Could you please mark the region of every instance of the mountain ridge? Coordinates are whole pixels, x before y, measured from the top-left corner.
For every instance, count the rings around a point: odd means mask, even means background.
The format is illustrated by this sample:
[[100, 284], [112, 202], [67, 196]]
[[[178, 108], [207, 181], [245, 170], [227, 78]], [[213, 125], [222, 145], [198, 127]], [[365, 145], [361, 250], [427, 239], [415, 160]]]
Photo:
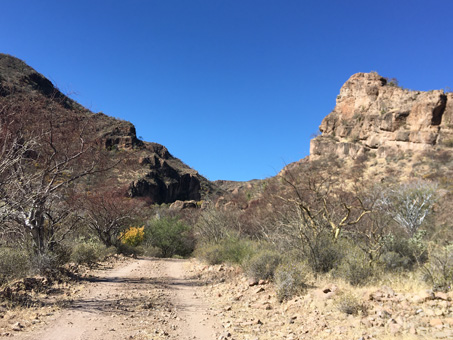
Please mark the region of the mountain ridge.
[[71, 115], [75, 114], [93, 122], [96, 131], [105, 149], [112, 151], [112, 157], [116, 158], [114, 151], [126, 153], [126, 159], [121, 165], [112, 181], [112, 185], [116, 186], [127, 187], [126, 192], [130, 197], [144, 198], [152, 203], [171, 203], [177, 200], [198, 200], [217, 190], [212, 183], [177, 158], [173, 157], [166, 147], [157, 143], [143, 141], [137, 138], [135, 126], [130, 122], [114, 118], [102, 113], [94, 113], [84, 107], [65, 95], [46, 78], [20, 59], [6, 54], [0, 54], [0, 98], [19, 101], [21, 97], [44, 98], [51, 103], [60, 105], [65, 114]]

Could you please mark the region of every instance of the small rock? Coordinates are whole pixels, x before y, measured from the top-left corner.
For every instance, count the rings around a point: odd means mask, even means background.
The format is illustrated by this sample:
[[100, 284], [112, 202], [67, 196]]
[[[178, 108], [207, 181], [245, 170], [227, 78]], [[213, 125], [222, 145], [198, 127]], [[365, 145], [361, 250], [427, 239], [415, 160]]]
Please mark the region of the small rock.
[[434, 294], [434, 298], [437, 299], [446, 301], [450, 300], [449, 296], [445, 293], [443, 292], [437, 292]]
[[391, 287], [386, 286], [382, 286], [381, 289], [381, 290], [386, 296], [388, 298], [392, 297], [396, 295], [394, 291]]
[[387, 319], [385, 318], [389, 318], [393, 315], [391, 313], [384, 309], [377, 311], [377, 315], [381, 318]]
[[254, 279], [250, 279], [248, 282], [248, 286], [250, 286], [250, 287], [258, 285], [259, 281], [258, 281]]
[[434, 318], [429, 320], [431, 321], [429, 322], [432, 327], [441, 327], [443, 324], [442, 320], [438, 318]]
[[397, 333], [401, 330], [402, 326], [400, 324], [394, 323], [393, 322], [389, 324], [389, 328], [388, 328], [390, 333], [392, 334], [396, 334]]
[[226, 332], [222, 334], [221, 334], [218, 339], [219, 340], [223, 340], [228, 338], [231, 337], [231, 333], [230, 332]]
[[238, 301], [242, 299], [243, 295], [241, 294], [242, 295], [238, 295], [232, 298], [231, 300], [234, 301]]
[[13, 324], [11, 329], [14, 331], [20, 331], [25, 327], [19, 322], [15, 322], [17, 323]]
[[262, 287], [261, 287], [259, 288], [255, 291], [255, 295], [256, 294], [260, 293], [266, 290]]

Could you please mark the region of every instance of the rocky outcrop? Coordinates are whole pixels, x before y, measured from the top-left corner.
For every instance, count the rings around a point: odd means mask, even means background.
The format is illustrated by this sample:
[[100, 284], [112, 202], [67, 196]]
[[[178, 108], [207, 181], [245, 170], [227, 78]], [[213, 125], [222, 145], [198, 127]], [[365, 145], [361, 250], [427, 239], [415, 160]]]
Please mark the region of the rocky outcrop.
[[453, 93], [446, 93], [442, 90], [423, 92], [404, 89], [376, 73], [356, 73], [343, 85], [337, 98], [335, 108], [321, 123], [320, 130], [322, 134], [311, 141], [310, 150], [310, 157], [314, 158], [328, 154], [334, 154], [340, 157], [350, 157], [354, 158], [373, 150], [379, 155], [384, 155], [391, 150], [427, 150], [436, 145], [450, 146], [453, 141]]
[[93, 113], [62, 93], [46, 78], [22, 61], [12, 56], [0, 53], [0, 99], [18, 101], [26, 99], [31, 101], [35, 99], [55, 104], [62, 108], [58, 110], [59, 118], [64, 122], [69, 115], [75, 115], [87, 122], [96, 136], [96, 140], [108, 151], [108, 156], [113, 164], [117, 164], [110, 174], [103, 173], [90, 182], [95, 183], [102, 182], [107, 177], [110, 186], [125, 187], [130, 197], [141, 197], [152, 203], [171, 203], [177, 201], [200, 200], [203, 194], [211, 193], [214, 189], [214, 185], [178, 159], [172, 156], [165, 146], [155, 143], [143, 142], [136, 137], [136, 129], [132, 123], [107, 116], [103, 113]]

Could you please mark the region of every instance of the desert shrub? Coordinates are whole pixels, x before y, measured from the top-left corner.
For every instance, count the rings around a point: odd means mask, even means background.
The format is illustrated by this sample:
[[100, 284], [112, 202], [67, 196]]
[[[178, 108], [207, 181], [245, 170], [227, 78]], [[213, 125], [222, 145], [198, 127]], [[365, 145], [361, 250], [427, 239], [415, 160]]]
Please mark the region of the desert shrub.
[[237, 264], [241, 264], [251, 257], [256, 250], [256, 244], [247, 239], [234, 235], [235, 236], [230, 236], [223, 239], [218, 243], [205, 244], [197, 249], [197, 256], [201, 258], [210, 264], [230, 263]]
[[146, 246], [151, 246], [159, 248], [161, 252], [159, 256], [166, 257], [171, 257], [175, 255], [184, 256], [190, 255], [194, 249], [195, 244], [192, 232], [191, 227], [186, 224], [177, 218], [165, 217], [164, 218], [156, 219], [149, 221], [144, 232], [144, 242]]
[[144, 239], [144, 226], [142, 227], [130, 227], [122, 233], [121, 232], [120, 237], [121, 243], [126, 244], [133, 247], [136, 247], [142, 243]]
[[365, 312], [365, 307], [363, 303], [354, 295], [350, 293], [347, 293], [340, 296], [336, 299], [336, 306], [338, 310], [346, 314], [351, 315], [356, 315], [360, 312]]
[[[144, 248], [140, 246], [136, 247], [132, 246], [128, 244], [120, 243], [116, 248], [118, 253], [119, 253], [125, 256], [131, 256], [135, 258], [139, 256], [143, 255], [144, 249]], [[159, 255], [161, 255], [161, 252], [159, 252]]]
[[307, 275], [310, 271], [310, 269], [304, 263], [300, 262], [286, 262], [279, 265], [276, 269], [274, 275], [274, 279], [276, 290], [277, 297], [280, 301], [287, 300], [298, 294], [302, 293], [306, 289], [306, 285], [305, 283]]
[[280, 253], [272, 250], [262, 250], [251, 256], [244, 264], [244, 267], [246, 274], [255, 279], [273, 279], [275, 270], [281, 262], [282, 260]]
[[395, 272], [403, 270], [407, 270], [411, 269], [413, 265], [413, 261], [407, 256], [401, 255], [401, 254], [394, 251], [388, 251], [382, 254], [380, 259], [382, 264], [384, 265], [384, 269], [388, 271]]
[[28, 254], [22, 250], [4, 247], [0, 247], [0, 285], [12, 279], [17, 278], [23, 277], [27, 275], [30, 269], [30, 265], [29, 258]]
[[443, 142], [441, 143], [447, 147], [453, 147], [453, 139], [447, 139], [443, 141]]
[[44, 275], [48, 275], [56, 272], [57, 270], [62, 264], [58, 255], [50, 251], [48, 251], [38, 254], [33, 254], [30, 258], [31, 269], [31, 273], [35, 274]]
[[447, 291], [453, 289], [453, 244], [437, 248], [431, 252], [429, 258], [429, 262], [422, 267], [422, 272], [423, 272], [425, 281], [429, 282], [435, 289]]
[[335, 269], [335, 274], [349, 282], [352, 285], [356, 286], [365, 284], [373, 275], [373, 269], [369, 262], [369, 259], [363, 251], [359, 249], [355, 248], [348, 249], [347, 254], [342, 260], [340, 265]]
[[209, 205], [207, 209], [203, 210], [195, 226], [195, 231], [198, 239], [203, 243], [211, 244], [220, 242], [221, 240], [237, 233], [242, 229], [238, 211], [227, 211], [219, 210]]
[[72, 249], [70, 260], [78, 264], [83, 264], [91, 266], [100, 261], [104, 260], [109, 256], [114, 254], [118, 251], [114, 246], [108, 247], [96, 240], [92, 239], [80, 239], [75, 241], [75, 244]]
[[300, 250], [303, 258], [306, 258], [308, 264], [315, 273], [324, 273], [328, 272], [339, 265], [344, 255], [343, 240], [334, 240], [332, 234], [328, 232], [323, 232], [314, 236], [308, 240]]
[[84, 243], [78, 243], [73, 249], [71, 256], [71, 260], [77, 264], [83, 264], [91, 266], [92, 265], [98, 261], [98, 256], [96, 252], [96, 248], [92, 244]]
[[158, 248], [151, 245], [148, 245], [142, 244], [136, 247], [138, 254], [139, 254], [150, 257], [157, 257], [161, 256], [161, 250]]
[[201, 247], [197, 248], [196, 252], [196, 256], [201, 259], [210, 265], [221, 264], [223, 261], [224, 263], [223, 248], [221, 244], [213, 243], [210, 244], [206, 244]]
[[409, 238], [403, 237], [397, 237], [391, 234], [384, 238], [384, 246], [385, 250], [381, 257], [381, 261], [384, 265], [385, 269], [390, 271], [413, 270], [415, 265], [426, 262], [428, 258], [427, 245], [424, 239], [426, 232], [423, 230], [418, 230], [414, 236]]
[[344, 255], [342, 246], [340, 240], [335, 240], [330, 225], [317, 221], [318, 225], [313, 226], [302, 218], [298, 216], [292, 217], [290, 212], [287, 220], [276, 221], [277, 228], [267, 232], [268, 237], [272, 243], [276, 244], [277, 249], [284, 254], [290, 251], [300, 260], [306, 261], [314, 273], [324, 273], [328, 272], [339, 264]]

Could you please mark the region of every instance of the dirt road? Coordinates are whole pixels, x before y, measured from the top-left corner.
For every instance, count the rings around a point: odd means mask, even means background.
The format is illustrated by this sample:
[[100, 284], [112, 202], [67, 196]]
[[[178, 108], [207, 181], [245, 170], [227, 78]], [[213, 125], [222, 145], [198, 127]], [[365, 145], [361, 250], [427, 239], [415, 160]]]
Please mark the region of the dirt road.
[[49, 340], [154, 339], [216, 339], [215, 320], [210, 314], [210, 310], [201, 297], [201, 281], [187, 277], [185, 267], [190, 263], [186, 260], [162, 259], [137, 259], [113, 270], [96, 272], [90, 281], [84, 284], [71, 303], [53, 315], [46, 318], [36, 330], [16, 333], [15, 338], [30, 340], [44, 339]]

